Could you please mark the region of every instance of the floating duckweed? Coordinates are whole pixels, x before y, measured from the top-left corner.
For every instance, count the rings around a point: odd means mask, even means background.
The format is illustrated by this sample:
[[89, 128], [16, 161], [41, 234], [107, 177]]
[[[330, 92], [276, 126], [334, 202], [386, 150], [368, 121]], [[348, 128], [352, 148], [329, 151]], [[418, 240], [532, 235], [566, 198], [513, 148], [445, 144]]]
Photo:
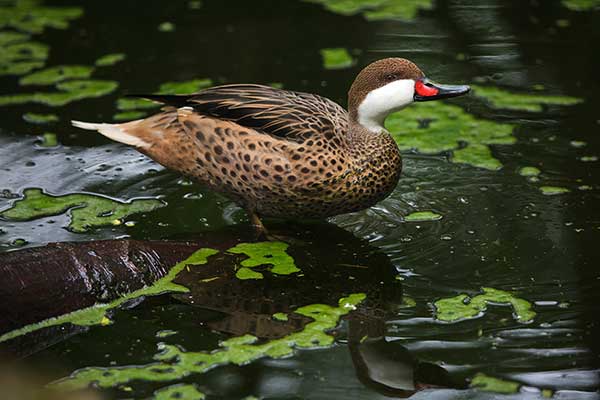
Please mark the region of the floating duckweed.
[[124, 53], [114, 53], [112, 54], [108, 54], [103, 56], [99, 58], [95, 61], [95, 65], [99, 67], [108, 66], [112, 66], [122, 61], [127, 57]]
[[171, 32], [175, 30], [175, 24], [171, 22], [163, 22], [158, 26], [158, 30], [162, 32]]
[[579, 148], [584, 147], [588, 144], [585, 141], [573, 140], [569, 142], [572, 147]]
[[55, 133], [47, 132], [43, 134], [41, 142], [38, 144], [42, 147], [54, 147], [58, 145], [58, 141], [57, 136]]
[[192, 265], [202, 265], [207, 263], [209, 257], [219, 252], [217, 250], [208, 248], [202, 248], [193, 253], [191, 256], [172, 267], [166, 275], [149, 286], [132, 292], [109, 303], [99, 304], [57, 317], [48, 319], [40, 322], [28, 325], [0, 336], [0, 343], [44, 328], [70, 323], [74, 325], [84, 326], [101, 325], [104, 320], [107, 319], [106, 313], [111, 310], [116, 308], [127, 302], [143, 296], [154, 296], [169, 292], [184, 293], [190, 291], [185, 287], [172, 282], [178, 274], [186, 267]]
[[415, 18], [419, 9], [426, 9], [428, 10], [433, 8], [433, 0], [404, 0], [400, 2], [392, 0], [304, 0], [311, 2], [321, 4], [330, 11], [338, 14], [347, 15], [363, 14], [367, 20], [377, 20], [396, 19], [411, 20]]
[[0, 96], [0, 106], [4, 105], [34, 103], [38, 103], [50, 106], [62, 106], [68, 103], [89, 98], [94, 98], [103, 96], [112, 92], [118, 87], [118, 83], [114, 81], [98, 80], [74, 80], [72, 81], [62, 82], [55, 85], [61, 92], [39, 92], [23, 94], [6, 95]]
[[523, 299], [514, 296], [512, 293], [492, 288], [484, 287], [482, 289], [483, 293], [470, 298], [467, 294], [460, 294], [453, 297], [440, 299], [434, 302], [435, 312], [435, 318], [441, 321], [448, 322], [455, 322], [478, 317], [482, 315], [487, 310], [487, 306], [491, 304], [495, 305], [512, 306], [515, 319], [519, 322], [524, 323], [531, 322], [534, 318], [536, 314], [532, 309], [531, 303]]
[[272, 315], [273, 319], [277, 320], [278, 321], [288, 321], [288, 315], [284, 313], [279, 312]]
[[505, 380], [489, 376], [482, 373], [478, 373], [472, 378], [470, 386], [474, 388], [478, 389], [482, 391], [499, 393], [506, 394], [510, 394], [519, 392], [520, 384], [513, 381]]
[[28, 73], [37, 68], [43, 67], [48, 56], [49, 48], [47, 45], [33, 41], [21, 43], [20, 42], [25, 36], [16, 36], [20, 34], [16, 34], [3, 37], [4, 44], [0, 44], [0, 76], [7, 75], [20, 75]]
[[175, 399], [182, 400], [201, 400], [205, 399], [204, 393], [200, 392], [195, 385], [191, 384], [177, 384], [156, 390], [153, 399], [154, 400], [171, 400]]
[[593, 162], [598, 161], [598, 157], [596, 156], [584, 156], [580, 157], [580, 160], [584, 162]]
[[89, 78], [94, 70], [94, 68], [92, 67], [80, 65], [65, 65], [61, 66], [57, 66], [45, 69], [23, 77], [18, 81], [22, 85], [49, 85], [70, 79], [85, 79]]
[[430, 221], [434, 221], [442, 219], [442, 215], [429, 211], [421, 211], [417, 212], [414, 212], [409, 214], [404, 217], [405, 222], [415, 222]]
[[146, 99], [138, 98], [121, 98], [117, 100], [117, 109], [124, 111], [128, 111], [133, 110], [155, 108], [160, 107], [160, 104]]
[[0, 31], [0, 46], [4, 46], [10, 44], [27, 41], [29, 39], [30, 35], [24, 33], [9, 31]]
[[188, 2], [188, 8], [193, 9], [200, 9], [202, 6], [202, 1], [200, 0], [193, 0]]
[[570, 190], [566, 188], [553, 186], [541, 186], [540, 189], [543, 195], [557, 195], [566, 193], [570, 192]]
[[143, 111], [127, 111], [123, 112], [117, 113], [113, 116], [113, 120], [118, 121], [126, 121], [138, 119], [145, 117], [147, 113]]
[[262, 273], [258, 272], [246, 267], [241, 267], [236, 273], [236, 277], [241, 280], [258, 279], [263, 279], [264, 277]]
[[[289, 244], [281, 242], [259, 242], [257, 243], [241, 243], [232, 248], [228, 249], [227, 252], [235, 254], [246, 254], [249, 258], [240, 262], [241, 266], [247, 268], [241, 268], [236, 275], [241, 279], [256, 279], [259, 277], [249, 272], [254, 272], [250, 268], [262, 265], [269, 264], [273, 266], [268, 270], [275, 275], [287, 275], [301, 271], [296, 266], [293, 258], [286, 253]], [[241, 278], [239, 275], [240, 273], [246, 278]], [[249, 275], [253, 278], [248, 278]]]
[[20, 238], [16, 238], [18, 239], [14, 239], [11, 243], [12, 246], [19, 247], [26, 245], [29, 243], [27, 240]]
[[159, 94], [186, 94], [196, 92], [202, 89], [212, 86], [212, 80], [208, 79], [194, 79], [194, 80], [175, 82], [167, 82], [161, 85], [159, 89]]
[[495, 170], [502, 166], [492, 155], [488, 145], [495, 144], [513, 144], [516, 140], [512, 133], [514, 125], [496, 123], [491, 121], [478, 119], [466, 112], [458, 106], [437, 102], [428, 102], [414, 105], [390, 116], [386, 122], [386, 128], [393, 136], [401, 150], [415, 149], [421, 153], [428, 154], [435, 154], [446, 151], [454, 150], [454, 155], [450, 161], [457, 163], [466, 163], [477, 167]]
[[55, 389], [74, 390], [86, 388], [92, 383], [100, 388], [116, 387], [134, 380], [141, 380], [161, 382], [180, 379], [195, 373], [201, 374], [217, 366], [227, 364], [244, 365], [263, 357], [279, 358], [292, 355], [295, 348], [319, 348], [331, 346], [335, 339], [326, 332], [336, 327], [343, 316], [354, 310], [367, 297], [362, 293], [355, 293], [339, 300], [337, 307], [321, 304], [313, 304], [298, 308], [294, 313], [314, 319], [314, 321], [306, 324], [302, 330], [274, 340], [258, 343], [256, 336], [248, 335], [232, 338], [220, 343], [220, 349], [212, 352], [186, 352], [176, 345], [159, 344], [159, 352], [154, 356], [155, 362], [144, 365], [124, 366], [111, 368], [91, 367], [78, 370], [69, 376], [49, 385]]
[[562, 0], [562, 4], [566, 7], [572, 10], [577, 11], [585, 11], [593, 9], [600, 7], [600, 0]]
[[582, 99], [568, 96], [546, 95], [541, 95], [525, 93], [514, 93], [495, 87], [488, 87], [473, 85], [472, 87], [476, 96], [483, 97], [489, 102], [491, 106], [495, 108], [517, 110], [524, 111], [539, 112], [543, 110], [542, 105], [571, 105], [579, 103], [583, 101]]
[[27, 122], [35, 124], [47, 124], [59, 121], [59, 117], [57, 115], [53, 114], [41, 114], [31, 113], [27, 113], [23, 115], [23, 119]]
[[527, 177], [538, 176], [541, 172], [538, 168], [530, 166], [526, 166], [519, 169], [519, 175]]
[[109, 225], [114, 221], [136, 213], [152, 211], [165, 205], [162, 201], [154, 199], [140, 199], [123, 202], [96, 195], [86, 194], [72, 194], [60, 196], [53, 196], [43, 193], [41, 189], [26, 189], [24, 193], [24, 197], [13, 204], [11, 208], [1, 212], [0, 216], [17, 221], [24, 221], [54, 215], [58, 215], [70, 210], [71, 220], [68, 227], [71, 231], [79, 233], [85, 232], [94, 227]]
[[349, 53], [346, 48], [326, 48], [321, 50], [322, 60], [323, 58], [323, 64], [326, 69], [341, 69], [351, 67], [354, 63], [353, 59]]
[[155, 337], [160, 338], [165, 338], [177, 334], [178, 332], [174, 330], [159, 330], [155, 335]]
[[69, 26], [69, 22], [80, 17], [83, 13], [83, 9], [78, 7], [48, 7], [40, 6], [40, 0], [16, 0], [13, 7], [0, 7], [0, 28], [11, 27], [21, 31], [33, 33], [42, 33], [46, 27], [58, 29], [65, 29]]

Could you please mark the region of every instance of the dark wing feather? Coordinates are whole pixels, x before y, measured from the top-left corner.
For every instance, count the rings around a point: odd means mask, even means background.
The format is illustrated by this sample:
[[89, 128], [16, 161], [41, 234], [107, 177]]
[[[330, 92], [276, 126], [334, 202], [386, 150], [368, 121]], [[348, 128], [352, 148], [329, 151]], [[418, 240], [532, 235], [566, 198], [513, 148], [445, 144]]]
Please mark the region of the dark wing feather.
[[237, 84], [214, 87], [207, 89], [195, 94], [187, 95], [147, 95], [138, 96], [177, 107], [192, 106], [197, 113], [235, 122], [240, 125], [291, 140], [301, 142], [309, 138], [325, 137], [329, 139], [336, 135], [345, 134], [347, 125], [347, 113], [342, 107], [330, 100], [320, 96], [306, 93], [283, 90], [261, 85]]

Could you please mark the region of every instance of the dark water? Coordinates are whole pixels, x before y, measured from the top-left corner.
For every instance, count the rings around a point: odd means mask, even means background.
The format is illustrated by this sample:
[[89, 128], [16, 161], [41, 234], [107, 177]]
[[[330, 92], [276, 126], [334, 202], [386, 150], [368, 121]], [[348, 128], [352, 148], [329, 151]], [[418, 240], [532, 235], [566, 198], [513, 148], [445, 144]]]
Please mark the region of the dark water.
[[[275, 230], [294, 239], [289, 251], [309, 279], [284, 283], [266, 280], [260, 293], [233, 287], [222, 305], [204, 298], [198, 308], [185, 299], [160, 296], [114, 316], [114, 326], [95, 327], [26, 357], [22, 362], [52, 381], [85, 366], [147, 364], [156, 350], [156, 331], [169, 328], [180, 332], [166, 341], [194, 351], [215, 349], [219, 340], [246, 333], [217, 322], [229, 314], [253, 314], [250, 304], [265, 306], [265, 316], [278, 307], [327, 302], [361, 290], [376, 300], [341, 326], [335, 347], [300, 351], [293, 358], [260, 360], [243, 367], [225, 366], [185, 378], [213, 398], [351, 398], [372, 399], [404, 394], [372, 383], [364, 375], [375, 368], [416, 371], [420, 382], [446, 388], [416, 392], [414, 399], [496, 398], [502, 395], [463, 388], [477, 372], [523, 384], [514, 398], [542, 398], [541, 389], [551, 389], [557, 399], [598, 399], [599, 333], [600, 298], [597, 247], [600, 231], [598, 161], [584, 162], [580, 157], [600, 155], [599, 54], [594, 47], [600, 39], [600, 12], [567, 10], [559, 1], [437, 1], [433, 10], [421, 10], [414, 20], [367, 21], [362, 15], [345, 16], [329, 12], [317, 4], [294, 1], [203, 1], [199, 10], [190, 10], [187, 3], [157, 1], [55, 2], [51, 4], [83, 6], [85, 14], [64, 30], [49, 29], [35, 39], [52, 46], [47, 65], [90, 64], [104, 53], [123, 52], [128, 57], [116, 66], [98, 70], [94, 77], [119, 81], [117, 93], [53, 109], [41, 105], [3, 106], [0, 127], [0, 189], [19, 194], [27, 187], [39, 187], [54, 195], [82, 191], [123, 198], [160, 195], [169, 206], [133, 219], [136, 226], [101, 228], [79, 235], [62, 228], [69, 222], [66, 215], [25, 222], [1, 221], [0, 243], [9, 251], [15, 238], [24, 238], [31, 247], [49, 242], [114, 238], [127, 235], [136, 239], [191, 238], [211, 231], [229, 237], [245, 237], [248, 232], [246, 213], [233, 203], [196, 185], [183, 185], [179, 177], [132, 150], [92, 133], [77, 130], [66, 123], [71, 118], [95, 121], [112, 119], [116, 98], [124, 93], [152, 91], [164, 82], [208, 77], [216, 83], [237, 82], [282, 83], [285, 88], [318, 93], [345, 104], [345, 92], [359, 69], [373, 60], [389, 56], [409, 57], [440, 83], [470, 82], [479, 77], [504, 88], [530, 90], [533, 85], [543, 85], [545, 92], [580, 97], [585, 102], [566, 108], [549, 108], [539, 113], [494, 109], [472, 97], [452, 101], [477, 117], [515, 125], [516, 144], [490, 146], [503, 168], [497, 172], [449, 162], [448, 155], [405, 154], [403, 178], [391, 196], [373, 208], [317, 224], [270, 222]], [[477, 294], [482, 286], [506, 290], [535, 304], [536, 318], [529, 324], [518, 323], [506, 307], [492, 307], [480, 318], [445, 324], [434, 319], [432, 301], [462, 293]], [[340, 70], [323, 69], [320, 48], [356, 48], [356, 66]], [[373, 362], [359, 363], [351, 338], [375, 333], [386, 337]], [[136, 382], [132, 391], [116, 389], [104, 392], [110, 398], [145, 398], [168, 383]], [[25, 123], [21, 115], [28, 111], [59, 114], [60, 123], [47, 128]], [[424, 208], [444, 215], [440, 222], [406, 223], [401, 216]], [[47, 149], [35, 146], [37, 136], [49, 130], [56, 133], [61, 146]], [[517, 174], [520, 166], [536, 165], [543, 171], [538, 185]], [[1, 94], [23, 91], [14, 77], [1, 77]], [[541, 195], [540, 184], [570, 188], [571, 192], [556, 196]], [[156, 28], [166, 20], [175, 23], [174, 32], [161, 32]], [[573, 139], [588, 143], [583, 149], [570, 145]], [[0, 207], [9, 206], [10, 198], [1, 198]], [[380, 361], [389, 356], [395, 360], [390, 365]]]

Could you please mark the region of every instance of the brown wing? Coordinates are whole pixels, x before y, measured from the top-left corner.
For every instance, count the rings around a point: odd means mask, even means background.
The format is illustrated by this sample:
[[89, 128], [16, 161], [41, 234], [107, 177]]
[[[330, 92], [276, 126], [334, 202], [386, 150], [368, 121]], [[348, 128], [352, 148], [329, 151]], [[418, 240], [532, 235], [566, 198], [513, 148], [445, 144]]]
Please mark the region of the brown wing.
[[347, 129], [347, 114], [345, 110], [333, 101], [317, 95], [278, 89], [263, 85], [245, 84], [235, 84], [210, 88], [195, 94], [187, 95], [145, 95], [139, 96], [178, 107], [192, 107], [197, 113], [235, 122], [240, 125], [293, 141], [302, 142], [310, 138], [314, 139], [323, 138], [330, 139], [334, 136], [343, 135]]

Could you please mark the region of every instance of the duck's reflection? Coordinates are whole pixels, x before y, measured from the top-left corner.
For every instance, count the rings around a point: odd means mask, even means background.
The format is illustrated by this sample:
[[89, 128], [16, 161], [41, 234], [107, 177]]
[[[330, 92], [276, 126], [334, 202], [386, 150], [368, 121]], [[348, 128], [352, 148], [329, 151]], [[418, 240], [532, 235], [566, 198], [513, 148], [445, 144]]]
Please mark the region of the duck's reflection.
[[[288, 253], [293, 257], [301, 273], [294, 276], [275, 276], [265, 273], [262, 280], [241, 280], [234, 278], [234, 269], [230, 267], [220, 270], [195, 269], [182, 273], [176, 281], [190, 288], [190, 292], [175, 297], [188, 304], [221, 313], [221, 317], [204, 321], [211, 329], [233, 335], [251, 334], [265, 340], [282, 337], [298, 330], [312, 320], [292, 312], [299, 306], [318, 303], [333, 305], [340, 298], [352, 293], [362, 292], [367, 294], [367, 299], [361, 306], [347, 317], [343, 328], [332, 333], [340, 343], [347, 343], [357, 377], [365, 385], [387, 396], [407, 397], [422, 389], [436, 387], [463, 387], [461, 383], [453, 382], [446, 370], [440, 366], [415, 359], [399, 341], [389, 342], [385, 339], [385, 317], [391, 317], [389, 310], [402, 303], [402, 285], [395, 277], [396, 272], [388, 257], [366, 242], [331, 224], [310, 226], [279, 227], [277, 234], [291, 243]], [[284, 313], [288, 315], [287, 321], [273, 319], [274, 313]], [[206, 282], [214, 276], [220, 277]]]

